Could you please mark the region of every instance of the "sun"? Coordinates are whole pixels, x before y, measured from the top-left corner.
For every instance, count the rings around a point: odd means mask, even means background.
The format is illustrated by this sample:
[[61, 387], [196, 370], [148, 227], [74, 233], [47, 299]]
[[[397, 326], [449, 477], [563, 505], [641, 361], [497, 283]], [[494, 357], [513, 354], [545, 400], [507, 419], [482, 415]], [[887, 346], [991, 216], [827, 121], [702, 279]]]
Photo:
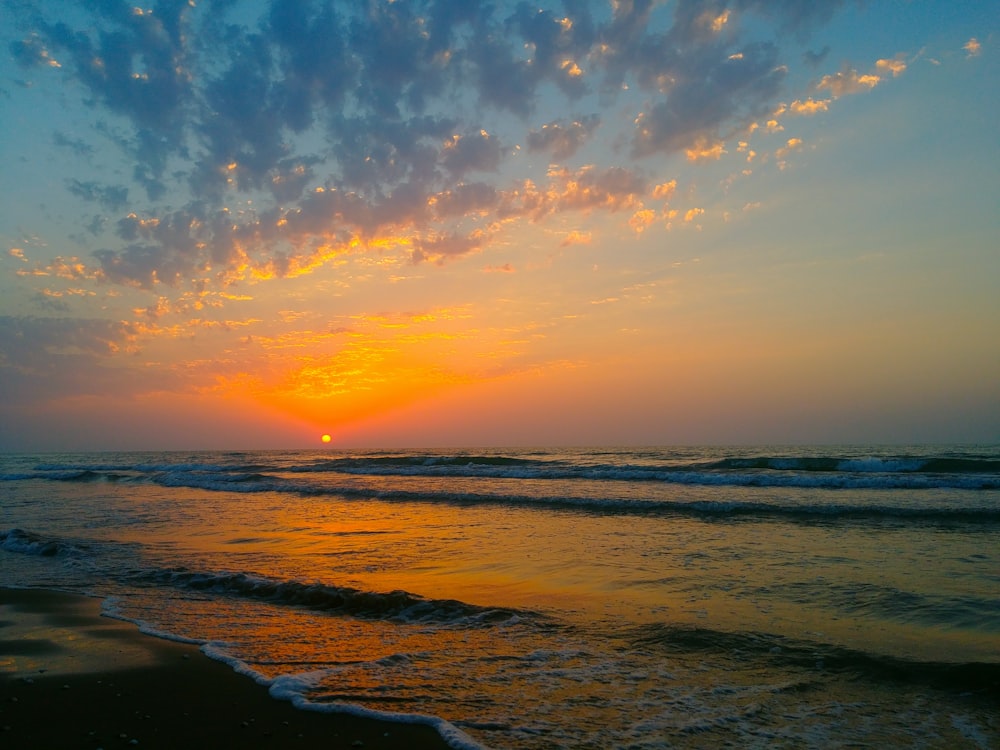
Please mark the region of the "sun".
[[332, 441], [331, 435], [327, 434], [323, 434], [321, 437], [321, 441], [324, 443], [328, 443]]

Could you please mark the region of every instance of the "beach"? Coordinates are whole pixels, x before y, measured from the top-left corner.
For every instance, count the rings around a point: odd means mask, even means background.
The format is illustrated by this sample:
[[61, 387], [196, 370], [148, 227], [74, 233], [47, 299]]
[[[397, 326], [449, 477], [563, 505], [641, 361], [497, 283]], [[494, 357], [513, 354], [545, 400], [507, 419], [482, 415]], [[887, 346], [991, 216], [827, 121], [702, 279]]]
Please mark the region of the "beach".
[[11, 748], [108, 748], [137, 746], [143, 748], [274, 748], [283, 747], [365, 748], [434, 750], [449, 747], [430, 726], [381, 721], [343, 714], [318, 713], [296, 709], [288, 702], [272, 698], [265, 687], [202, 654], [197, 647], [141, 634], [135, 625], [100, 616], [99, 600], [47, 590], [0, 588], [0, 745]]
[[129, 452], [0, 456], [0, 583], [2, 598], [3, 747], [102, 747], [293, 746], [299, 740], [328, 747], [449, 747], [453, 750], [552, 750], [853, 747], [1000, 748], [1000, 556], [1000, 447], [841, 447], [813, 446], [372, 451]]

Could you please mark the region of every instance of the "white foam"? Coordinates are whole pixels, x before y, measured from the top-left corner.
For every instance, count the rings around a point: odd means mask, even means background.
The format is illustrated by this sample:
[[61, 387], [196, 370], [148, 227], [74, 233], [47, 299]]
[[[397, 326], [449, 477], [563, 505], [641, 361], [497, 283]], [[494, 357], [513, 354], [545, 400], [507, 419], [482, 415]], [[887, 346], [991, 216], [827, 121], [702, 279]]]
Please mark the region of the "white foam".
[[228, 654], [221, 643], [206, 643], [200, 648], [206, 655], [229, 666], [238, 674], [249, 677], [259, 684], [267, 687], [272, 698], [288, 701], [297, 709], [325, 713], [338, 713], [396, 723], [427, 725], [433, 727], [453, 750], [489, 750], [454, 725], [441, 718], [422, 714], [385, 712], [349, 703], [320, 703], [309, 701], [304, 694], [320, 685], [323, 679], [329, 675], [327, 671], [315, 671], [283, 675], [273, 678], [269, 678]]
[[152, 627], [148, 623], [124, 616], [119, 609], [119, 597], [109, 597], [101, 602], [101, 615], [116, 620], [133, 623], [142, 634], [173, 642], [192, 645], [203, 646], [203, 641], [178, 635]]
[[[346, 703], [312, 703], [300, 695], [291, 695], [288, 699], [296, 708], [324, 713], [340, 713], [388, 722], [425, 725], [433, 727], [453, 750], [487, 750], [486, 746], [479, 743], [457, 727], [441, 718], [420, 714], [403, 714], [380, 711]], [[275, 697], [281, 697], [282, 689], [278, 688], [277, 695], [273, 684], [270, 693]]]

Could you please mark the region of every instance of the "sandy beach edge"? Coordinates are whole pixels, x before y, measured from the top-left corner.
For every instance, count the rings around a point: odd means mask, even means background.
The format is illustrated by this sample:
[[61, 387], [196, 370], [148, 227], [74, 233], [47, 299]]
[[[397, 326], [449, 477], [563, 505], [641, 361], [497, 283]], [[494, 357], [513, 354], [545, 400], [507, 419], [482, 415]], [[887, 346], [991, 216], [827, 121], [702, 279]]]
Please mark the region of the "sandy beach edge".
[[143, 634], [132, 624], [101, 616], [99, 599], [49, 590], [0, 587], [0, 744], [6, 747], [154, 748], [203, 747], [279, 748], [298, 747], [441, 750], [451, 746], [433, 726], [384, 721], [345, 714], [305, 711], [270, 696], [266, 688], [202, 653], [198, 647]]

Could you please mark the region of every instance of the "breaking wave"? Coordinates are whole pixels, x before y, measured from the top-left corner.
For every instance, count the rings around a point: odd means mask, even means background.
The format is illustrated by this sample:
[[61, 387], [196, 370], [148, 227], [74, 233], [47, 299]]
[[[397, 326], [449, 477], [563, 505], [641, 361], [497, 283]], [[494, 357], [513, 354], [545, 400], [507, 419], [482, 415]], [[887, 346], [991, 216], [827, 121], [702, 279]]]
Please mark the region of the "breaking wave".
[[500, 607], [483, 607], [455, 600], [428, 599], [405, 591], [377, 592], [326, 584], [270, 579], [239, 572], [200, 572], [180, 569], [147, 571], [132, 574], [133, 583], [170, 587], [263, 601], [273, 605], [303, 607], [312, 610], [368, 619], [392, 620], [409, 623], [430, 623], [438, 625], [469, 627], [502, 624], [512, 624], [542, 617], [535, 613]]

